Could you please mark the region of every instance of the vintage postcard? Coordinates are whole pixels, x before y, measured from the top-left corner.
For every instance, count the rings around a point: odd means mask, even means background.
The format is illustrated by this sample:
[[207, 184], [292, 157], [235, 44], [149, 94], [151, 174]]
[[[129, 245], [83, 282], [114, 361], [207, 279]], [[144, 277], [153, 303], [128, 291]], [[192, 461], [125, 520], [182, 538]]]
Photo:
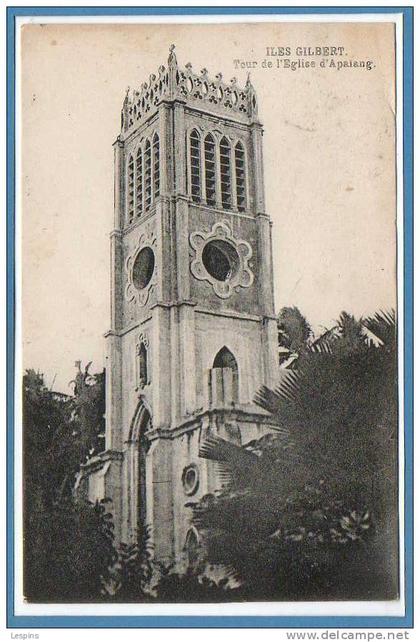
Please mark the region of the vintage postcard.
[[145, 21], [140, 17], [71, 20], [37, 17], [16, 26], [17, 201], [16, 205], [17, 297], [15, 456], [15, 616], [137, 616], [191, 616], [344, 616], [404, 618], [407, 606], [404, 548], [404, 450], [410, 442], [404, 418], [404, 243], [402, 160], [402, 19], [393, 13], [361, 15], [299, 15], [166, 18]]

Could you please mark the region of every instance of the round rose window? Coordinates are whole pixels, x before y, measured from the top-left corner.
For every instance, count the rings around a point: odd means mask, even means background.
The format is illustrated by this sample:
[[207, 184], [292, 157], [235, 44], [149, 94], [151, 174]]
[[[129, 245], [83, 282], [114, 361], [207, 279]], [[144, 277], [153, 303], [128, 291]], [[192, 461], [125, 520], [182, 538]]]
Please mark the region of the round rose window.
[[155, 257], [153, 251], [150, 247], [145, 247], [138, 253], [134, 263], [132, 273], [132, 280], [135, 287], [139, 290], [144, 289], [149, 283], [153, 275], [155, 264]]
[[208, 242], [204, 247], [202, 254], [202, 262], [208, 273], [215, 279], [222, 282], [227, 281], [237, 274], [240, 264], [240, 260], [237, 252], [233, 245], [221, 239], [217, 239]]

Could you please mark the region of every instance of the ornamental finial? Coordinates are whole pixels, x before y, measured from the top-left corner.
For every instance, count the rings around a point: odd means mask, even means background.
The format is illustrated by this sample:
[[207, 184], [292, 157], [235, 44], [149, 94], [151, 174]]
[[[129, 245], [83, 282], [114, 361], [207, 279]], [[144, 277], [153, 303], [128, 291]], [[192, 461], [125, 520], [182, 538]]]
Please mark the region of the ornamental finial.
[[175, 48], [175, 44], [171, 44], [169, 48], [169, 51], [168, 64], [171, 68], [172, 65], [172, 67], [177, 65], [177, 61], [176, 56], [174, 52]]

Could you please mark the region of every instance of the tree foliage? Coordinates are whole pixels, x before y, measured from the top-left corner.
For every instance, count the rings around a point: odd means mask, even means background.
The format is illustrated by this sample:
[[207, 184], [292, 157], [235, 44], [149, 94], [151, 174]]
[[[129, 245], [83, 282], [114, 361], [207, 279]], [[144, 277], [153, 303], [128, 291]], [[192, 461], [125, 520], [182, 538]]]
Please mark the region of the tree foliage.
[[297, 307], [283, 307], [280, 311], [277, 318], [279, 345], [286, 348], [292, 352], [300, 353], [305, 350], [312, 336], [312, 331], [310, 325]]
[[143, 529], [138, 527], [137, 540], [131, 544], [121, 543], [118, 548], [118, 556], [117, 561], [111, 572], [112, 580], [109, 584], [108, 591], [108, 596], [112, 601], [125, 602], [139, 602], [152, 601], [153, 597], [152, 590], [152, 582], [156, 569], [153, 559], [153, 549], [150, 536], [150, 528]]
[[104, 503], [75, 502], [72, 496], [75, 477], [80, 465], [97, 446], [103, 412], [100, 400], [103, 394], [103, 375], [95, 375], [89, 383], [83, 381], [84, 386], [76, 388], [74, 396], [59, 394], [48, 389], [41, 374], [29, 369], [23, 377], [23, 435], [24, 457], [24, 590], [26, 598], [33, 601], [55, 601], [86, 600], [100, 595], [111, 563], [115, 560], [112, 521]]
[[[245, 594], [263, 599], [335, 599], [395, 597], [397, 589], [396, 538], [396, 457], [397, 391], [395, 320], [392, 313], [379, 313], [370, 319], [358, 320], [343, 312], [335, 327], [301, 353], [295, 370], [284, 372], [276, 389], [261, 388], [255, 401], [270, 413], [277, 426], [277, 432], [240, 447], [211, 436], [202, 447], [200, 455], [218, 462], [223, 485], [219, 492], [192, 504], [194, 522], [206, 539], [210, 561], [235, 569]], [[363, 583], [357, 576], [363, 572]]]
[[69, 496], [55, 503], [47, 510], [45, 506], [37, 505], [38, 510], [33, 512], [30, 527], [25, 530], [26, 554], [25, 595], [28, 600], [36, 602], [84, 602], [100, 598], [109, 582], [111, 569], [116, 560], [116, 554], [113, 543], [113, 530], [112, 517], [106, 508], [106, 502], [75, 502]]
[[172, 568], [167, 568], [161, 567], [158, 581], [155, 587], [155, 599], [160, 602], [197, 603], [207, 603], [229, 601], [234, 601], [242, 599], [241, 590], [228, 588], [229, 578], [227, 577], [216, 580], [204, 575], [200, 575], [193, 570], [189, 569], [184, 573], [180, 573], [174, 572]]
[[77, 360], [76, 365], [78, 369], [75, 379], [71, 382], [74, 395], [72, 400], [74, 428], [79, 450], [78, 454], [80, 462], [104, 450], [105, 444], [104, 436], [105, 428], [105, 371], [93, 374], [89, 373], [91, 362], [86, 365], [83, 372], [81, 368], [81, 362]]

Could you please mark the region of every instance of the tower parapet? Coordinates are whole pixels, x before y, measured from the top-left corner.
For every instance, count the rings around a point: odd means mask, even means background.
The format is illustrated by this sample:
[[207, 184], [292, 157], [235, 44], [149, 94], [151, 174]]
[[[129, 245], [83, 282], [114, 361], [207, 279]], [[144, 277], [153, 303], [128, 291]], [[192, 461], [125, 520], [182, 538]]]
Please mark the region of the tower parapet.
[[158, 70], [158, 74], [151, 74], [148, 81], [142, 84], [139, 90], [128, 90], [122, 108], [122, 134], [124, 138], [155, 114], [160, 103], [166, 100], [170, 101], [179, 100], [184, 101], [188, 106], [221, 116], [233, 118], [245, 123], [249, 123], [258, 120], [258, 107], [256, 93], [249, 76], [244, 87], [239, 86], [235, 76], [228, 82], [224, 81], [221, 73], [216, 74], [214, 78], [209, 77], [208, 71], [205, 67], [198, 74], [193, 71], [191, 63], [187, 63], [184, 68], [179, 67], [174, 51], [175, 46], [171, 44], [167, 67], [161, 65]]

